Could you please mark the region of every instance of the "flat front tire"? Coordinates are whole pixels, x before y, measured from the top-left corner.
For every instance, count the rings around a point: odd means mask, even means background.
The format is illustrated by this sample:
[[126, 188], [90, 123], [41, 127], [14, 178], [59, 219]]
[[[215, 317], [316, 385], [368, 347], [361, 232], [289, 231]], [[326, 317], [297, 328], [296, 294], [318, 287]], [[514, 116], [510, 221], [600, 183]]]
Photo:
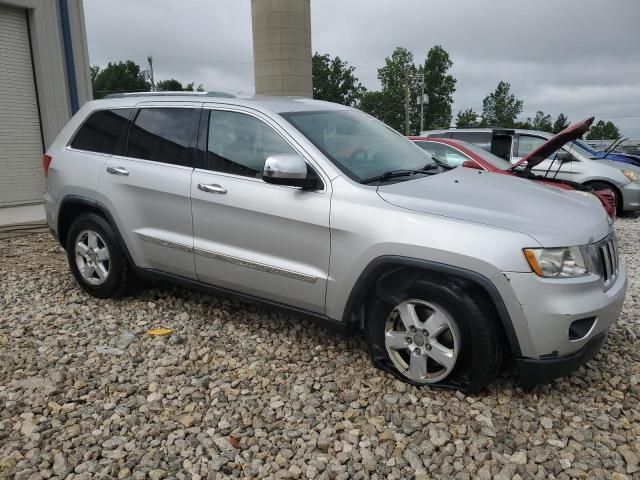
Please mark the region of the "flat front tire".
[[400, 379], [417, 386], [430, 385], [455, 387], [467, 391], [477, 391], [487, 386], [498, 374], [501, 364], [503, 351], [501, 331], [495, 321], [491, 304], [471, 286], [454, 280], [442, 279], [434, 280], [426, 276], [418, 279], [401, 292], [394, 292], [393, 301], [377, 297], [371, 303], [367, 320], [366, 337], [372, 361], [376, 366], [392, 373]]

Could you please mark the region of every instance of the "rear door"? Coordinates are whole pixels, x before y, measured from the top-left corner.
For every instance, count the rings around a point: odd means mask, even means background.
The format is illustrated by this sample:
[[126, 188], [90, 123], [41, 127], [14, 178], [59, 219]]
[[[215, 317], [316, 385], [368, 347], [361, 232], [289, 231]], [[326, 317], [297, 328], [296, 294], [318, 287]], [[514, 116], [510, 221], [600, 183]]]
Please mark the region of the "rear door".
[[100, 178], [100, 188], [117, 223], [121, 233], [137, 266], [157, 270], [195, 279], [195, 268], [193, 256], [193, 236], [190, 193], [194, 139], [201, 104], [157, 103], [143, 104], [135, 111], [123, 154], [109, 157]]
[[[535, 166], [532, 170], [535, 174], [552, 178], [556, 178], [568, 180], [572, 179], [574, 165], [574, 161], [566, 161], [562, 162], [556, 158], [556, 153], [554, 155]], [[547, 141], [548, 139], [535, 135], [525, 134], [518, 134], [516, 152], [511, 163], [515, 163]]]
[[[204, 156], [202, 167], [195, 169], [191, 185], [196, 271], [199, 280], [217, 286], [315, 312], [324, 312], [330, 245], [329, 218], [331, 193], [330, 184], [313, 163], [280, 126], [271, 119], [255, 111], [238, 107], [203, 109], [199, 147]], [[297, 153], [302, 155], [323, 181], [323, 187], [316, 191], [303, 191], [297, 188], [266, 183], [261, 178], [266, 157], [279, 153]]]

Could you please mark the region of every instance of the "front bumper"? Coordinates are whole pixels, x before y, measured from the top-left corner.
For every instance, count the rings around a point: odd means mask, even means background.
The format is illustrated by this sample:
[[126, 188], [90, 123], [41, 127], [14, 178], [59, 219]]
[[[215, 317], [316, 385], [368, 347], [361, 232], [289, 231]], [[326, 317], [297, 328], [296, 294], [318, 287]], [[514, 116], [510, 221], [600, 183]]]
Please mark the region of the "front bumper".
[[621, 191], [623, 199], [623, 211], [636, 211], [640, 210], [640, 184], [634, 182], [630, 182], [622, 187]]
[[596, 355], [607, 338], [608, 331], [604, 331], [591, 338], [581, 349], [574, 353], [563, 357], [538, 359], [522, 358], [516, 360], [520, 374], [521, 382], [524, 389], [530, 389], [539, 384], [546, 383], [556, 378], [570, 374]]

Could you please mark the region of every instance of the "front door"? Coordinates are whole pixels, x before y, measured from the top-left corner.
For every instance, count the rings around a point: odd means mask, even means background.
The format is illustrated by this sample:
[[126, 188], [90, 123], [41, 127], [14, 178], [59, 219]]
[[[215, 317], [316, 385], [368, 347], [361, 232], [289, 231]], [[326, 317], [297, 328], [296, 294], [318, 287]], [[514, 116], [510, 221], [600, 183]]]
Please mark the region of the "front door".
[[234, 110], [205, 110], [201, 124], [204, 161], [203, 168], [195, 168], [191, 185], [196, 271], [199, 280], [220, 287], [319, 313], [324, 312], [325, 296], [329, 264], [330, 236], [329, 232], [330, 184], [324, 178], [323, 187], [317, 191], [305, 191], [292, 187], [268, 184], [261, 179], [263, 166], [267, 156], [280, 153], [302, 153], [283, 129], [265, 116], [238, 108]]
[[100, 189], [112, 205], [108, 206], [116, 219], [120, 231], [137, 266], [162, 271], [189, 278], [195, 278], [190, 190], [192, 171], [192, 144], [200, 107], [163, 104], [163, 106], [145, 106], [136, 112], [128, 137], [128, 143], [123, 155], [108, 158], [100, 178]]

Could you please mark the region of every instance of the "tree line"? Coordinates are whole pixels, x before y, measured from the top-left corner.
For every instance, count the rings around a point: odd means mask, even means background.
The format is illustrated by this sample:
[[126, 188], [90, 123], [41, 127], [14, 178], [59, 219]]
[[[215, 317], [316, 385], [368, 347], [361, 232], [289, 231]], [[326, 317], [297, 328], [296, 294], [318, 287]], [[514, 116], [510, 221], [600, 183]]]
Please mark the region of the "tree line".
[[[422, 124], [425, 130], [448, 128], [453, 124], [458, 128], [481, 127], [525, 128], [556, 133], [570, 125], [567, 116], [561, 112], [555, 119], [539, 110], [533, 118], [517, 121], [524, 108], [524, 101], [514, 95], [508, 82], [500, 81], [495, 89], [483, 99], [481, 113], [470, 109], [459, 111], [454, 121], [452, 113], [453, 98], [457, 81], [450, 71], [453, 64], [447, 51], [439, 44], [427, 51], [424, 62], [415, 65], [413, 54], [405, 48], [397, 47], [378, 70], [378, 76], [381, 86], [379, 90], [371, 91], [365, 88], [356, 76], [356, 68], [337, 56], [332, 58], [329, 54], [315, 53], [312, 58], [313, 98], [356, 107], [379, 119], [398, 131], [418, 135]], [[132, 59], [127, 61], [110, 63], [105, 67], [91, 66], [90, 73], [95, 98], [99, 99], [110, 93], [145, 91], [203, 91], [203, 86], [192, 82], [185, 85], [173, 78], [152, 82], [148, 75]], [[587, 139], [617, 139], [620, 135], [618, 128], [610, 121], [599, 120], [587, 134]], [[424, 90], [428, 100], [423, 107], [418, 103]]]
[[[454, 122], [452, 116], [453, 97], [457, 81], [450, 71], [453, 64], [447, 51], [441, 45], [436, 45], [427, 52], [424, 62], [416, 66], [412, 52], [398, 46], [378, 70], [378, 78], [381, 84], [380, 90], [370, 92], [359, 81], [355, 73], [356, 69], [339, 57], [332, 58], [327, 54], [313, 54], [313, 93], [315, 98], [357, 107], [379, 119], [400, 132], [408, 132], [413, 135], [419, 134], [421, 110], [418, 100], [422, 96], [423, 82], [428, 101], [424, 106], [424, 130], [448, 128], [453, 124], [458, 128], [481, 127], [521, 128], [557, 133], [570, 125], [567, 116], [561, 112], [556, 119], [538, 110], [535, 117], [517, 121], [524, 108], [524, 101], [511, 93], [511, 84], [502, 80], [483, 100], [481, 113], [470, 109], [458, 112]], [[617, 139], [620, 135], [619, 130], [612, 122], [600, 120], [588, 132], [587, 139]], [[406, 110], [407, 96], [409, 105], [409, 129], [406, 123]]]

